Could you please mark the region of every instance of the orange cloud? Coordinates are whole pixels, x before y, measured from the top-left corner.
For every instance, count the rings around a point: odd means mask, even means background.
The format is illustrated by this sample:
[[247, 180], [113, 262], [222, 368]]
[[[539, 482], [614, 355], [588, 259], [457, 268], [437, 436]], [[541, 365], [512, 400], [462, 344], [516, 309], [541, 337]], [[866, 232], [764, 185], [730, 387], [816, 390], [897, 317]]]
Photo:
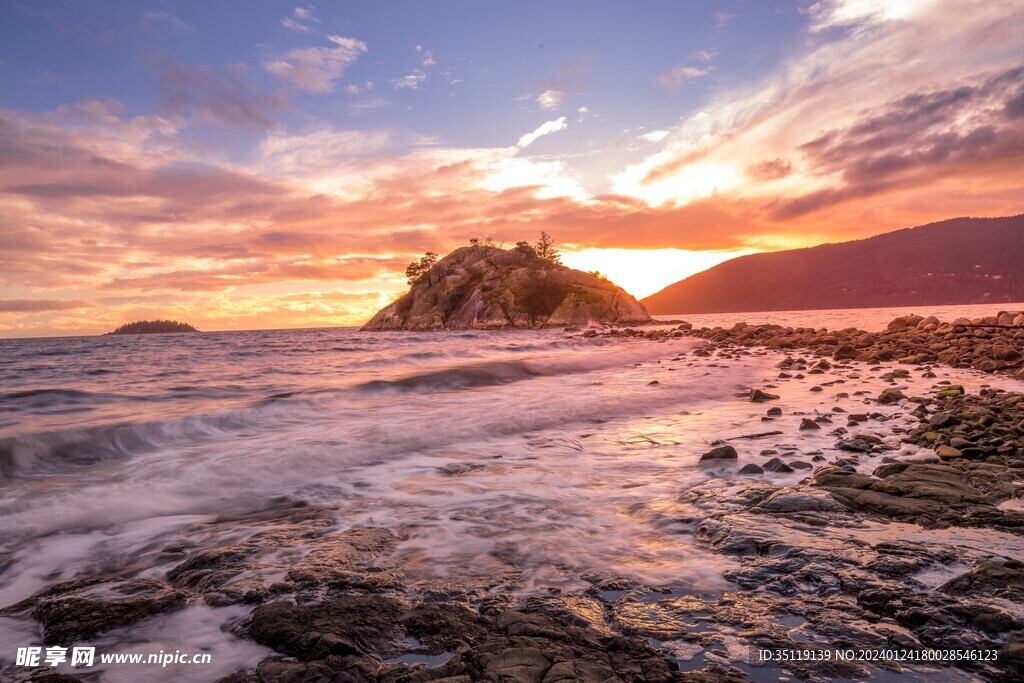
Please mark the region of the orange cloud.
[[[609, 170], [611, 190], [588, 188], [568, 156], [529, 156], [533, 147], [457, 148], [398, 130], [341, 130], [322, 125], [298, 132], [274, 128], [275, 108], [287, 104], [252, 87], [243, 70], [183, 68], [164, 72], [165, 102], [158, 115], [129, 117], [117, 101], [85, 101], [39, 115], [0, 112], [0, 335], [103, 330], [132, 317], [179, 317], [205, 329], [358, 323], [405, 287], [404, 265], [427, 250], [445, 252], [474, 236], [510, 243], [547, 231], [571, 251], [598, 249], [765, 250], [842, 240], [958, 215], [1018, 214], [1024, 198], [1024, 71], [1015, 39], [1024, 20], [980, 4], [968, 13], [928, 12], [924, 5], [907, 17], [858, 12], [838, 1], [823, 4], [813, 20], [845, 35], [807, 50], [764, 81], [721, 93], [674, 129], [646, 141], [629, 164]], [[184, 143], [183, 131], [197, 118], [259, 132], [260, 139], [242, 163], [213, 160]], [[881, 65], [890, 70], [885, 83], [871, 77]], [[921, 37], [943, 34], [941, 45]]]

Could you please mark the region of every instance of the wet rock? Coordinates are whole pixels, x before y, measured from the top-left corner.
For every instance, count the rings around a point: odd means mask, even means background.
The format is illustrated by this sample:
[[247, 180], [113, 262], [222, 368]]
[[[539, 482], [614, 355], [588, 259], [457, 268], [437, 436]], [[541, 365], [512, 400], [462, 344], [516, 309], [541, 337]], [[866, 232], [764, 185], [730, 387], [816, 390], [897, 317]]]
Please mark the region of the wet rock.
[[960, 423], [960, 419], [951, 413], [943, 412], [932, 414], [928, 419], [929, 426], [935, 429], [941, 429], [954, 426]]
[[891, 331], [899, 331], [916, 327], [924, 318], [923, 316], [912, 314], [909, 315], [897, 317], [888, 324], [887, 329]]
[[764, 391], [760, 389], [755, 389], [750, 394], [750, 401], [755, 402], [762, 402], [779, 399], [779, 396]]
[[808, 418], [802, 418], [799, 428], [801, 430], [820, 430], [820, 425], [812, 419]]
[[973, 485], [974, 481], [968, 473], [947, 464], [913, 463], [903, 470], [871, 484], [874, 490], [895, 495], [932, 500], [948, 504], [969, 503], [990, 503], [992, 499]]
[[273, 602], [258, 606], [252, 613], [247, 633], [254, 641], [287, 655], [293, 656], [305, 661], [322, 659], [333, 656], [365, 655], [371, 653], [400, 653], [405, 646], [397, 623], [403, 608], [396, 599], [380, 595], [343, 595], [321, 605], [300, 606], [285, 602]]
[[836, 501], [833, 497], [826, 492], [810, 490], [793, 490], [785, 489], [773, 494], [753, 508], [756, 511], [785, 513], [802, 512], [831, 512], [845, 510], [844, 506]]
[[876, 401], [881, 405], [890, 405], [906, 399], [906, 395], [897, 389], [886, 389], [881, 392]]
[[748, 463], [738, 470], [738, 474], [763, 474], [764, 472], [763, 468], [757, 465], [752, 463]]
[[729, 459], [738, 459], [738, 453], [734, 447], [726, 444], [727, 445], [718, 446], [703, 454], [700, 459], [701, 462], [722, 460]]
[[836, 500], [847, 506], [851, 511], [876, 514], [884, 518], [899, 521], [919, 521], [922, 517], [935, 518], [947, 509], [944, 505], [935, 501], [902, 497], [872, 490], [837, 487], [826, 488]]
[[776, 406], [771, 408], [767, 412], [767, 416], [778, 416], [782, 415], [782, 409]]
[[1002, 598], [1019, 602], [1024, 596], [1024, 563], [1012, 560], [1001, 562], [983, 562], [970, 571], [951, 580], [941, 586], [940, 590], [953, 595], [978, 594]]
[[86, 640], [113, 629], [133, 624], [147, 617], [179, 609], [185, 606], [187, 594], [160, 581], [137, 579], [109, 587], [115, 594], [124, 594], [124, 598], [109, 598], [105, 591], [102, 600], [88, 592], [51, 599], [41, 599], [32, 611], [32, 617], [42, 625], [44, 643], [65, 645]]
[[286, 579], [300, 589], [310, 590], [321, 587], [378, 591], [400, 589], [403, 584], [402, 575], [385, 559], [399, 541], [388, 529], [369, 527], [357, 527], [340, 534], [334, 534], [320, 539], [316, 547], [287, 571]]
[[779, 458], [773, 458], [762, 465], [764, 471], [778, 473], [790, 473], [794, 471], [793, 469]]

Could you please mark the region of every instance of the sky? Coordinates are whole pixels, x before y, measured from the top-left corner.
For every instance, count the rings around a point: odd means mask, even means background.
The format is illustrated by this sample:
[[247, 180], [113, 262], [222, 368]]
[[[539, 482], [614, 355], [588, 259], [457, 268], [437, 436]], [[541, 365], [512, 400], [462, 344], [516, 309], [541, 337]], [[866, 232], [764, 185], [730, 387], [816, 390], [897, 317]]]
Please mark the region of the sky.
[[843, 241], [957, 216], [1011, 216], [1024, 210], [1024, 2], [1001, 0], [833, 0], [686, 2], [491, 2], [461, 0], [425, 2], [92, 1], [0, 0], [0, 337], [98, 334], [135, 319], [174, 318], [211, 330], [359, 325], [406, 289], [404, 266], [428, 250], [444, 254], [478, 236], [508, 245], [550, 232], [572, 267], [601, 271], [638, 298], [737, 255]]

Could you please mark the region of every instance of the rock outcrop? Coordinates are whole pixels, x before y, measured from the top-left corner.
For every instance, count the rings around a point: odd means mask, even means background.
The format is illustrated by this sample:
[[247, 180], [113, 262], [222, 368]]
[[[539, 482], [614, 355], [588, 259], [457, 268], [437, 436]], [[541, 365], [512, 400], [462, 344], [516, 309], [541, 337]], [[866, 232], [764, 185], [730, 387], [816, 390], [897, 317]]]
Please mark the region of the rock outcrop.
[[596, 323], [627, 324], [645, 323], [651, 320], [646, 308], [624, 290], [605, 279], [551, 262], [528, 252], [483, 246], [459, 248], [443, 258], [413, 283], [410, 291], [378, 312], [362, 329], [374, 331], [391, 330], [441, 330], [535, 328]]

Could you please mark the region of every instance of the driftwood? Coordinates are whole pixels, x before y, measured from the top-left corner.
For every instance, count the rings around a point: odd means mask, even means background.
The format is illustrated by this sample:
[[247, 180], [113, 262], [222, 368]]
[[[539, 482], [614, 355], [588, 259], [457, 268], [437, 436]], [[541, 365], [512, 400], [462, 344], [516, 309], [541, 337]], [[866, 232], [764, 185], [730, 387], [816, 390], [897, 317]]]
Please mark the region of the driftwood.
[[727, 441], [743, 439], [754, 439], [783, 434], [783, 432], [779, 430], [759, 433], [735, 436], [724, 440]]

